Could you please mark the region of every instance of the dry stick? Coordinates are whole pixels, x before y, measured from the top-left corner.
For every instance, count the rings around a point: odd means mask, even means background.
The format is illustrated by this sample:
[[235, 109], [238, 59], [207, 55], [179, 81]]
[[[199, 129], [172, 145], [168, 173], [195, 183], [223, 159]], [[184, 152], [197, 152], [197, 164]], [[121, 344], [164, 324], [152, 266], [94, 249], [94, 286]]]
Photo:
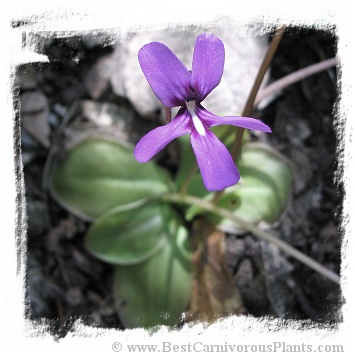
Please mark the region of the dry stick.
[[165, 111], [165, 116], [166, 124], [170, 123], [171, 121], [171, 108], [167, 107], [164, 107]]
[[[287, 26], [282, 26], [281, 28], [277, 29], [271, 41], [260, 68], [250, 93], [247, 100], [241, 116], [251, 116], [253, 109], [253, 104], [261, 84], [266, 72], [269, 67], [281, 40]], [[241, 144], [241, 140], [244, 129], [243, 128], [239, 128], [242, 133], [240, 134], [236, 133], [236, 140], [232, 149], [232, 156], [235, 162], [237, 157], [240, 150]]]
[[255, 236], [268, 242], [276, 246], [287, 254], [295, 258], [299, 261], [321, 274], [338, 285], [340, 282], [340, 277], [335, 273], [293, 247], [268, 233], [260, 230], [252, 224], [246, 221], [229, 211], [223, 208], [217, 206], [213, 203], [198, 198], [194, 196], [186, 195], [183, 196], [178, 194], [167, 194], [162, 196], [162, 199], [166, 201], [184, 204], [190, 204], [197, 205], [207, 211], [229, 219], [238, 224], [239, 226], [255, 235]]
[[[247, 99], [246, 103], [241, 116], [247, 117], [251, 116], [254, 104], [254, 101], [266, 72], [274, 56], [279, 44], [286, 29], [286, 26], [283, 26], [276, 30], [274, 35], [270, 43], [262, 63], [260, 67], [252, 88]], [[231, 156], [235, 162], [240, 151], [244, 129], [238, 127], [236, 131], [236, 136], [234, 144], [231, 151]], [[223, 194], [224, 190], [216, 192], [212, 201], [216, 203]]]
[[335, 66], [339, 64], [339, 60], [336, 58], [331, 58], [309, 66], [301, 69], [290, 74], [285, 76], [262, 89], [260, 91], [255, 99], [254, 106], [261, 102], [261, 100], [275, 92], [277, 92], [288, 86], [316, 73], [320, 72], [324, 70]]

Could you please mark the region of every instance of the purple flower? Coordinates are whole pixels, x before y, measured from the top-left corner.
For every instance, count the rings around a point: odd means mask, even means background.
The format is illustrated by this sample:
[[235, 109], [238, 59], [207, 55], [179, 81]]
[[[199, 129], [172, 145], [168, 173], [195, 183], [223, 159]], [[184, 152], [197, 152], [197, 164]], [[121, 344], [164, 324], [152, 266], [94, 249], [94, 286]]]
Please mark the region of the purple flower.
[[231, 116], [219, 117], [206, 110], [201, 103], [207, 96], [220, 82], [223, 72], [225, 55], [224, 46], [220, 39], [211, 34], [202, 34], [197, 38], [194, 50], [192, 65], [192, 71], [189, 71], [170, 49], [160, 42], [152, 42], [142, 47], [138, 54], [138, 59], [143, 72], [154, 93], [164, 106], [169, 108], [181, 106], [176, 116], [170, 123], [152, 130], [139, 141], [134, 152], [137, 161], [143, 163], [148, 161], [174, 139], [185, 134], [190, 134], [191, 144], [198, 163], [204, 184], [207, 190], [221, 190], [238, 182], [240, 178], [238, 170], [229, 152], [225, 146], [208, 128], [225, 124], [250, 129], [271, 132], [271, 128], [254, 118]]

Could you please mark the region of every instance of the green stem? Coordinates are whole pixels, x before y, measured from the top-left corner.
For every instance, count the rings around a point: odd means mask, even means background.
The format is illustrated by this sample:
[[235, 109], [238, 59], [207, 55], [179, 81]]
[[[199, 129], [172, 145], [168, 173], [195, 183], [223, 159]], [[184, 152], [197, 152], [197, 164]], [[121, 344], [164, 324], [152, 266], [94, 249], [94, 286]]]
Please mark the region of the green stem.
[[195, 162], [190, 169], [184, 180], [184, 181], [181, 186], [180, 193], [184, 195], [185, 194], [186, 194], [189, 183], [193, 176], [197, 170], [198, 167], [196, 162]]
[[196, 205], [207, 211], [229, 219], [236, 223], [245, 230], [250, 232], [257, 237], [275, 245], [276, 246], [287, 254], [293, 257], [335, 283], [340, 284], [340, 277], [335, 273], [293, 247], [268, 233], [259, 229], [252, 224], [248, 222], [229, 211], [223, 208], [217, 206], [213, 203], [198, 198], [194, 196], [175, 194], [166, 194], [162, 196], [163, 200], [176, 203], [185, 204]]

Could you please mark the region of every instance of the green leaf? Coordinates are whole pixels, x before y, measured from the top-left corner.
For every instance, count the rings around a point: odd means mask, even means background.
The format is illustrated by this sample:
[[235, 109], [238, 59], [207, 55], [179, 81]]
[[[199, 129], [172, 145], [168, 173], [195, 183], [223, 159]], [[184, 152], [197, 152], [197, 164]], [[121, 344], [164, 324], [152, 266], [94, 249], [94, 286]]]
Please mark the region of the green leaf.
[[133, 204], [112, 209], [97, 219], [87, 232], [85, 238], [85, 244], [88, 250], [96, 257], [108, 263], [124, 265], [130, 265], [139, 263], [149, 258], [160, 249], [169, 241], [170, 237], [175, 235], [177, 228], [180, 224], [180, 218], [172, 208], [166, 204], [162, 205], [157, 202], [151, 202], [147, 204]]
[[127, 204], [144, 198], [148, 198], [174, 189], [167, 173], [152, 162], [141, 164], [135, 160], [132, 148], [107, 139], [97, 138], [84, 140], [69, 150], [64, 160], [59, 162], [52, 176], [50, 185], [53, 196], [64, 206], [69, 210], [85, 218], [95, 219], [113, 207]]
[[[218, 205], [231, 211], [240, 217], [254, 224], [265, 222], [271, 225], [279, 220], [287, 205], [291, 195], [293, 177], [292, 166], [286, 158], [271, 147], [265, 144], [255, 143], [244, 144], [242, 151], [242, 155], [237, 165], [240, 172], [241, 178], [238, 184], [226, 189], [219, 201]], [[223, 230], [233, 232], [240, 229], [235, 223], [227, 219], [218, 217], [214, 215], [207, 216]], [[194, 218], [197, 214], [203, 213], [202, 209], [193, 205], [186, 213], [186, 218], [190, 220]], [[206, 199], [211, 198], [211, 194], [205, 196]]]
[[171, 326], [177, 324], [188, 305], [192, 288], [192, 273], [191, 252], [188, 237], [188, 233], [185, 227], [180, 225], [176, 227], [174, 236], [171, 236], [165, 245], [157, 253], [147, 260], [140, 264], [129, 266], [116, 266], [114, 277], [114, 296], [118, 313], [121, 321], [127, 328], [144, 328], [153, 327], [159, 325], [166, 325]]

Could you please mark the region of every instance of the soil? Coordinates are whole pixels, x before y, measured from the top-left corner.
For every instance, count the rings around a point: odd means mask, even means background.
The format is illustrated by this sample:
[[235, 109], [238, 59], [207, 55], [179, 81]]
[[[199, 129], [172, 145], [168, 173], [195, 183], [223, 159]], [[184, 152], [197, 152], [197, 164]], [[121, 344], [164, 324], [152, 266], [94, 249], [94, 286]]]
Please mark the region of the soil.
[[[114, 307], [112, 292], [112, 267], [92, 257], [83, 247], [83, 237], [90, 224], [67, 212], [54, 201], [43, 187], [43, 174], [50, 147], [40, 144], [21, 128], [21, 122], [17, 117], [15, 130], [18, 179], [24, 179], [26, 193], [18, 192], [19, 207], [26, 204], [27, 218], [27, 238], [25, 242], [27, 262], [26, 273], [26, 318], [46, 328], [56, 339], [65, 336], [78, 318], [86, 325], [110, 328], [123, 328]], [[341, 176], [336, 182], [335, 174], [341, 170], [337, 148], [341, 142], [335, 131], [335, 108], [337, 97], [337, 71], [333, 68], [288, 87], [266, 107], [255, 111], [254, 116], [261, 119], [273, 129], [273, 134], [261, 139], [270, 143], [292, 161], [296, 169], [296, 178], [291, 202], [286, 212], [278, 224], [268, 229], [279, 237], [335, 272], [340, 273], [342, 183]], [[335, 326], [341, 319], [341, 288], [294, 259], [287, 257], [249, 234], [239, 235], [227, 234], [225, 264], [230, 270], [241, 293], [247, 312], [254, 316], [269, 316], [312, 321]], [[50, 62], [46, 64], [36, 63], [26, 65], [26, 73], [34, 73], [35, 83], [23, 82], [14, 92], [15, 102], [24, 92], [38, 91], [47, 98], [51, 138], [73, 103], [79, 99], [91, 99], [82, 81], [86, 72], [99, 58], [112, 52], [112, 46], [93, 45], [79, 37], [52, 40], [42, 51], [49, 56]], [[299, 29], [288, 29], [281, 42], [271, 66], [271, 82], [303, 67], [336, 56], [336, 38], [331, 30]], [[135, 120], [141, 120], [128, 101], [115, 95], [108, 87], [100, 97], [99, 101], [109, 101], [130, 111]], [[160, 162], [171, 170], [173, 165], [163, 157]], [[19, 226], [17, 238], [21, 239], [24, 227]], [[20, 156], [24, 162], [23, 171], [20, 163]]]

